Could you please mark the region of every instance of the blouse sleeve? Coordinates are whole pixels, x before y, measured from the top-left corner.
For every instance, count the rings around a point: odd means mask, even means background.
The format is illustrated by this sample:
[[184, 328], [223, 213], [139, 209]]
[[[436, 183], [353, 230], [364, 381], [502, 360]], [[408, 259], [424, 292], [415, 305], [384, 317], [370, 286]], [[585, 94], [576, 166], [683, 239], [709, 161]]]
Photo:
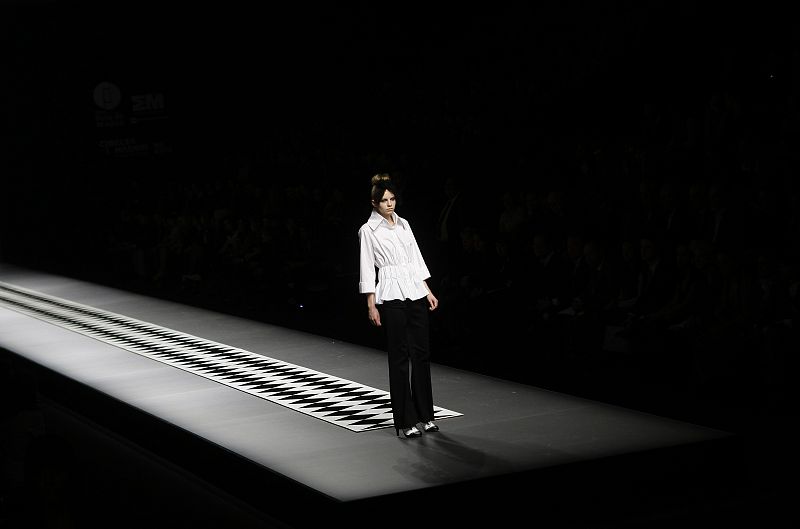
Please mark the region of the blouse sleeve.
[[415, 238], [410, 225], [406, 220], [406, 226], [408, 229], [409, 234], [413, 242], [413, 261], [419, 280], [423, 281], [429, 279], [431, 275], [427, 267], [418, 244]]
[[376, 269], [374, 257], [374, 251], [368, 228], [365, 226], [360, 229], [358, 233], [360, 241], [360, 263], [359, 286], [359, 293], [374, 293], [376, 289]]

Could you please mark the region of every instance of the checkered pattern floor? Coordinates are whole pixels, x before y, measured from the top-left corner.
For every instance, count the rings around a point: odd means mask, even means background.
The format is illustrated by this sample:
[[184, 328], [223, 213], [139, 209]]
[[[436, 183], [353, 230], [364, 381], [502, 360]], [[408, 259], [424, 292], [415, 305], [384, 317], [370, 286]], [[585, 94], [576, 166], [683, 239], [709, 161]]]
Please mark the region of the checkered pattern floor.
[[[16, 311], [192, 373], [356, 432], [392, 427], [391, 407], [388, 392], [293, 364], [149, 323], [5, 283], [0, 282], [0, 305]], [[435, 406], [435, 419], [455, 417], [463, 414]]]

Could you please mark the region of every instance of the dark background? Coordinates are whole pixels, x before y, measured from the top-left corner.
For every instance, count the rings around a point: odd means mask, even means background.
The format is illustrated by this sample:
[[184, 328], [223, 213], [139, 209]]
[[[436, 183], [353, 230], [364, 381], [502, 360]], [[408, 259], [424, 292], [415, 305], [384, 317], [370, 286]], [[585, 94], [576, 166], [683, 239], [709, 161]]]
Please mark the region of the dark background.
[[[775, 477], [794, 460], [784, 428], [793, 423], [798, 335], [798, 89], [800, 57], [797, 20], [770, 2], [701, 6], [681, 1], [607, 2], [373, 2], [264, 4], [233, 2], [175, 7], [155, 2], [120, 3], [3, 0], [0, 4], [0, 260], [381, 348], [382, 336], [367, 323], [364, 299], [358, 292], [358, 229], [369, 215], [369, 177], [378, 172], [391, 172], [401, 189], [398, 212], [410, 220], [433, 275], [430, 282], [442, 305], [432, 316], [433, 361], [743, 433], [754, 513], [794, 499]], [[437, 239], [436, 220], [446, 200], [445, 183], [460, 178], [467, 208], [454, 236], [460, 242], [450, 260]], [[650, 278], [643, 250], [654, 244], [668, 273], [657, 296], [636, 289]], [[554, 271], [543, 266], [539, 236], [552, 242]], [[605, 248], [603, 274], [586, 263], [597, 246]], [[573, 316], [561, 311], [580, 304], [585, 311]], [[619, 303], [637, 294], [636, 305]]]
[[[532, 236], [544, 226], [550, 192], [565, 195], [564, 226], [554, 237], [557, 254], [567, 256], [567, 234], [579, 234], [582, 242], [602, 240], [616, 257], [626, 241], [638, 251], [650, 215], [659, 215], [658, 193], [671, 182], [686, 209], [696, 188], [704, 196], [722, 188], [736, 208], [739, 233], [731, 247], [715, 247], [718, 257], [734, 254], [744, 281], [756, 291], [759, 259], [771, 258], [784, 273], [783, 313], [748, 315], [748, 326], [793, 320], [790, 286], [796, 280], [795, 219], [797, 27], [785, 13], [766, 4], [704, 8], [689, 2], [502, 2], [470, 7], [454, 2], [414, 2], [379, 7], [366, 1], [336, 5], [305, 3], [257, 8], [238, 2], [184, 9], [148, 2], [125, 6], [90, 3], [16, 1], [2, 3], [3, 103], [1, 258], [6, 261], [183, 301], [379, 347], [382, 337], [367, 326], [357, 284], [357, 229], [369, 214], [368, 179], [376, 172], [392, 172], [402, 189], [400, 212], [412, 221], [445, 311], [434, 319], [434, 349], [440, 362], [574, 391], [620, 387], [602, 374], [576, 378], [590, 352], [606, 350], [604, 340], [572, 347], [579, 358], [544, 366], [525, 360], [543, 350], [559, 359], [576, 328], [549, 323], [535, 304], [542, 295], [524, 285]], [[448, 177], [458, 176], [470, 199], [467, 227], [484, 239], [492, 263], [473, 275], [439, 258], [434, 227]], [[515, 279], [502, 285], [511, 295], [486, 300], [477, 293], [498, 289], [491, 278], [499, 270], [493, 246], [500, 239], [516, 250]], [[529, 207], [524, 228], [508, 234], [500, 225], [507, 191], [518, 208]], [[93, 94], [99, 83], [112, 83], [119, 88], [120, 104], [111, 110], [98, 107]], [[697, 224], [678, 241], [685, 246], [709, 235]], [[755, 358], [746, 354], [734, 368], [738, 377]], [[619, 396], [645, 407], [642, 395], [633, 390]], [[507, 350], [507, 358], [484, 355], [481, 347]], [[628, 356], [611, 354], [611, 365], [629, 367]], [[766, 336], [749, 336], [754, 350], [764, 346]]]
[[[402, 188], [400, 213], [411, 220], [434, 274], [433, 285], [454, 274], [435, 254], [435, 224], [447, 177], [458, 176], [472, 198], [468, 224], [494, 244], [505, 191], [522, 203], [533, 193], [541, 211], [552, 190], [568, 195], [568, 219], [585, 241], [602, 238], [615, 250], [645, 229], [638, 215], [666, 182], [674, 182], [684, 203], [693, 184], [725, 186], [740, 202], [746, 224], [758, 193], [767, 192], [783, 216], [775, 223], [791, 223], [796, 133], [797, 40], [791, 18], [767, 5], [702, 9], [689, 2], [503, 2], [469, 8], [454, 2], [411, 2], [389, 7], [357, 2], [340, 5], [304, 3], [258, 9], [240, 3], [180, 9], [147, 2], [129, 6], [54, 1], [3, 3], [3, 195], [1, 257], [6, 261], [142, 291], [374, 345], [381, 339], [364, 324], [363, 301], [357, 292], [357, 229], [368, 215], [368, 177], [377, 172], [392, 172]], [[542, 383], [542, 376], [495, 358], [484, 363], [480, 352], [447, 351], [458, 338], [435, 332], [440, 360]], [[104, 126], [93, 92], [102, 82], [115, 83], [121, 93], [116, 126]], [[511, 350], [526, 322], [484, 320], [485, 345], [493, 341]], [[751, 221], [748, 233], [737, 241], [744, 266], [755, 262], [751, 251], [774, 242]], [[565, 234], [559, 231], [558, 252], [565, 253]], [[513, 243], [523, 251], [527, 243], [518, 237]]]

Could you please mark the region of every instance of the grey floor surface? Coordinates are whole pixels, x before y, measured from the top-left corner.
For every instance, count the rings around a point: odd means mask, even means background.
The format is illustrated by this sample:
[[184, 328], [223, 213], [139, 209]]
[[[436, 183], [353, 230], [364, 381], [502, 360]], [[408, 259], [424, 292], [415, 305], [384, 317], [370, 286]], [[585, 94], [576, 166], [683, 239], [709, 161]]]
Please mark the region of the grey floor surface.
[[[464, 414], [440, 422], [441, 432], [415, 440], [398, 439], [392, 429], [352, 432], [282, 406], [0, 306], [0, 347], [160, 418], [330, 498], [344, 502], [537, 469], [720, 439], [730, 435], [722, 431], [435, 364], [431, 367], [436, 404]], [[0, 281], [156, 324], [372, 386], [388, 390], [387, 366], [383, 351], [118, 290], [65, 277], [0, 264]]]

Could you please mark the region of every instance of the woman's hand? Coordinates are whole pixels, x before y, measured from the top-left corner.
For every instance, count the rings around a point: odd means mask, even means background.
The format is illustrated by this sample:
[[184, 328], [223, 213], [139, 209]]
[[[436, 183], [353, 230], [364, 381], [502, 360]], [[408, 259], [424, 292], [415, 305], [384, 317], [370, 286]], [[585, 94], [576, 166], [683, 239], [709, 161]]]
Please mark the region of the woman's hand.
[[429, 304], [429, 310], [431, 311], [435, 310], [438, 306], [438, 300], [430, 291], [427, 295], [427, 300]]
[[368, 317], [371, 323], [375, 326], [381, 326], [380, 314], [376, 306], [373, 305], [368, 307]]
[[435, 310], [438, 306], [438, 300], [433, 294], [430, 288], [427, 283], [427, 281], [422, 281], [425, 287], [428, 292], [427, 296], [427, 300], [429, 304], [429, 310], [431, 311]]
[[381, 326], [380, 318], [380, 314], [377, 308], [375, 301], [375, 292], [367, 293], [368, 320], [375, 326]]

